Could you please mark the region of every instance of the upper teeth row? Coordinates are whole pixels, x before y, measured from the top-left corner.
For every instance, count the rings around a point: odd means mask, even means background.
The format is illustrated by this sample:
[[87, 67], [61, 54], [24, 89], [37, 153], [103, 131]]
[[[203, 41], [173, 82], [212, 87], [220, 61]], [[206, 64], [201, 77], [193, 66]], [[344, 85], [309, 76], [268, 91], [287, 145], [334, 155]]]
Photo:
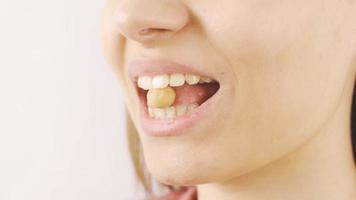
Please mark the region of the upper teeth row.
[[139, 77], [137, 82], [138, 86], [139, 87], [145, 90], [149, 90], [155, 88], [164, 88], [169, 86], [174, 87], [176, 87], [181, 86], [185, 84], [185, 82], [190, 85], [192, 85], [200, 83], [209, 83], [213, 81], [212, 79], [207, 77], [202, 77], [197, 75], [185, 74], [175, 73], [173, 74], [164, 74], [151, 77], [149, 76], [141, 76]]

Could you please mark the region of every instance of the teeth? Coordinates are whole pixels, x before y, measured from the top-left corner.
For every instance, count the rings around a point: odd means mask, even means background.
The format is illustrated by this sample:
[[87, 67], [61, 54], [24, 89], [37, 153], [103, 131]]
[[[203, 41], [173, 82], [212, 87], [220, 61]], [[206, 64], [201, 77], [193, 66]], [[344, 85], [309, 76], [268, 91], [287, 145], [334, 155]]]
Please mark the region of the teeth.
[[207, 77], [201, 77], [200, 81], [198, 82], [201, 83], [209, 83], [213, 81], [213, 80]]
[[190, 112], [199, 106], [198, 104], [194, 103], [195, 104], [182, 105], [174, 106], [166, 108], [148, 108], [149, 115], [151, 118], [160, 119], [172, 119], [176, 117], [181, 116]]
[[175, 107], [169, 107], [165, 109], [166, 118], [175, 118], [176, 116], [176, 112]]
[[154, 112], [153, 109], [155, 108], [152, 108], [148, 107], [149, 116], [152, 117], [154, 117]]
[[158, 75], [153, 77], [145, 76], [139, 77], [137, 83], [139, 88], [141, 88], [145, 90], [166, 88], [167, 86], [176, 87], [182, 86], [186, 83], [189, 85], [193, 85], [201, 83], [209, 83], [214, 81], [213, 79], [206, 77], [201, 77], [197, 75], [175, 73], [171, 74], [166, 74]]
[[177, 117], [178, 116], [180, 116], [186, 113], [187, 107], [187, 105], [180, 105], [176, 106]]
[[155, 88], [164, 88], [168, 86], [169, 82], [169, 76], [166, 74], [162, 75], [154, 76], [152, 80], [152, 87]]
[[170, 86], [175, 87], [181, 86], [184, 85], [185, 81], [185, 76], [182, 74], [171, 74], [170, 77]]
[[215, 81], [212, 79], [207, 77], [203, 77], [196, 75], [186, 74], [174, 73], [172, 74], [164, 74], [151, 77], [149, 76], [142, 76], [138, 78], [137, 83], [138, 87], [148, 91], [146, 95], [148, 109], [148, 113], [151, 118], [160, 119], [173, 119], [176, 117], [184, 115], [190, 112], [199, 106], [197, 103], [173, 106], [176, 97], [175, 90], [171, 87], [178, 87], [183, 85], [186, 83], [189, 85], [193, 85], [201, 83], [209, 83]]
[[193, 85], [199, 83], [200, 77], [201, 76], [191, 75], [187, 74], [186, 76], [185, 74], [185, 78], [186, 82], [190, 85]]
[[154, 108], [153, 110], [153, 114], [156, 119], [165, 119], [165, 111], [164, 107], [163, 109], [158, 108]]
[[192, 104], [189, 104], [187, 107], [187, 112], [189, 112], [198, 107], [199, 105], [196, 103]]
[[143, 76], [138, 78], [138, 82], [137, 82], [139, 87], [143, 89], [148, 90], [152, 88], [152, 78], [148, 76]]

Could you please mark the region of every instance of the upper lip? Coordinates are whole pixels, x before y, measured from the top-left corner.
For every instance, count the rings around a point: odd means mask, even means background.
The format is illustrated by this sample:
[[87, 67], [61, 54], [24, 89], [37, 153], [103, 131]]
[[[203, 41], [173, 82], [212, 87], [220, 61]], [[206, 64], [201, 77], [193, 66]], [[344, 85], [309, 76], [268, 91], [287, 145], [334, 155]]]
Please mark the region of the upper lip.
[[189, 74], [209, 77], [214, 79], [215, 78], [210, 75], [209, 75], [207, 70], [193, 65], [189, 65], [181, 63], [168, 59], [152, 59], [144, 58], [146, 59], [141, 58], [143, 59], [137, 59], [133, 60], [128, 63], [128, 74], [131, 80], [135, 82], [139, 76], [154, 76], [164, 74], [180, 73], [185, 74]]

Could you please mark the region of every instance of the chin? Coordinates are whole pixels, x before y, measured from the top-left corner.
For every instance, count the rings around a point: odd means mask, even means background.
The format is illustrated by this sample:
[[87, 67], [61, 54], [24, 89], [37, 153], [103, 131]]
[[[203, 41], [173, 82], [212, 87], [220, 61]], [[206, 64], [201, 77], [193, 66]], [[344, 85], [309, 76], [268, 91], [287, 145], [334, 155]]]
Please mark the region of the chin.
[[199, 161], [193, 158], [189, 159], [190, 158], [184, 158], [175, 156], [171, 156], [171, 158], [167, 159], [162, 158], [158, 160], [157, 159], [153, 159], [149, 156], [145, 157], [148, 170], [154, 178], [158, 180], [159, 182], [167, 185], [182, 186], [189, 186], [207, 183], [211, 181], [208, 176], [212, 172], [209, 170], [207, 170], [208, 166], [199, 167]]
[[183, 170], [179, 169], [165, 170], [153, 169], [149, 169], [153, 177], [161, 183], [168, 185], [177, 186], [192, 186], [212, 182], [212, 180], [209, 181], [207, 174], [203, 174], [196, 169], [185, 169]]

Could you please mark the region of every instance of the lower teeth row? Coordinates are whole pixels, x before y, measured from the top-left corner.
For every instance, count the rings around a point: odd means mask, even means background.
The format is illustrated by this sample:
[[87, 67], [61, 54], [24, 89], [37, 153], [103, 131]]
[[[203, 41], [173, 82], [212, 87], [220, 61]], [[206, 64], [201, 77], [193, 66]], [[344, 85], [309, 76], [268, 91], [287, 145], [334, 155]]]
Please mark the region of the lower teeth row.
[[149, 116], [152, 118], [159, 119], [171, 119], [188, 113], [199, 106], [197, 103], [193, 103], [195, 104], [190, 104], [174, 106], [169, 107], [165, 108], [154, 108], [148, 107]]

